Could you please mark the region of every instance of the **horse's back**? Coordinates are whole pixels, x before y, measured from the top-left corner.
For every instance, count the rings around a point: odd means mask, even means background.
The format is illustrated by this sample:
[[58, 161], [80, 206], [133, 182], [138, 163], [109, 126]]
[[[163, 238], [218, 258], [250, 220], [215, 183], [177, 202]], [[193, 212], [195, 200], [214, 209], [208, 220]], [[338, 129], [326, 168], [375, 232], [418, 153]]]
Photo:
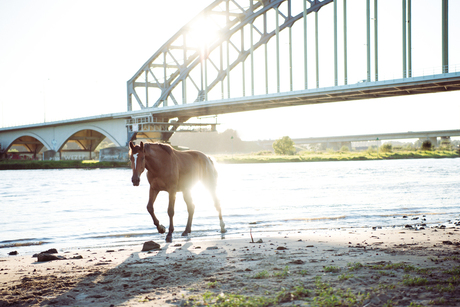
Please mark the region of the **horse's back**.
[[214, 165], [212, 161], [208, 156], [203, 153], [199, 151], [189, 150], [190, 151], [176, 152], [178, 158], [180, 166], [179, 170], [182, 176], [190, 177], [190, 179], [196, 180], [200, 180], [206, 184], [214, 183], [217, 179], [217, 172]]

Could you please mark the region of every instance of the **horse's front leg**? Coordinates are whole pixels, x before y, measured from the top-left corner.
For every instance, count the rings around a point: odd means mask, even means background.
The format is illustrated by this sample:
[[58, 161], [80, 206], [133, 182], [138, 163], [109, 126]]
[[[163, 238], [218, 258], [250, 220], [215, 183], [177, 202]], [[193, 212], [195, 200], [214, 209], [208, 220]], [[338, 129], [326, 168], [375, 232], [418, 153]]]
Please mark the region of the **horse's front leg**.
[[176, 192], [171, 192], [173, 191], [169, 192], [169, 199], [168, 214], [170, 221], [169, 227], [169, 231], [166, 237], [166, 242], [171, 243], [172, 241], [172, 235], [174, 231], [173, 219], [174, 215], [174, 209], [176, 196]]
[[165, 233], [166, 230], [164, 226], [162, 225], [160, 225], [159, 221], [156, 217], [154, 213], [153, 204], [156, 199], [157, 195], [158, 195], [159, 191], [152, 188], [150, 188], [149, 196], [149, 200], [147, 205], [147, 209], [153, 220], [154, 224], [157, 228], [158, 232], [162, 234]]

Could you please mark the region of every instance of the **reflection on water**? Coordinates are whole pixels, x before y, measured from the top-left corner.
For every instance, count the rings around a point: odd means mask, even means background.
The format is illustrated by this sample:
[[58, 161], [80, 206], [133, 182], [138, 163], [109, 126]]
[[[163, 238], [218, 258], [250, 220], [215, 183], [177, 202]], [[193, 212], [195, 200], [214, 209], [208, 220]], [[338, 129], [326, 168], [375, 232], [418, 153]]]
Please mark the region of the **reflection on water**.
[[[419, 223], [437, 224], [458, 221], [460, 159], [425, 159], [418, 160], [326, 162], [218, 165], [219, 177], [218, 193], [220, 198], [227, 230], [226, 237], [247, 235], [251, 227], [253, 232], [306, 231], [323, 228], [378, 226], [388, 227]], [[132, 187], [130, 169], [68, 170], [28, 170], [0, 171], [0, 246], [14, 246], [0, 249], [0, 256], [5, 256], [10, 250], [17, 250], [22, 254], [47, 249], [39, 244], [49, 244], [59, 249], [82, 248], [136, 244], [149, 240], [164, 241], [164, 235], [158, 234], [146, 209], [148, 197], [148, 184], [144, 173], [139, 187]], [[216, 211], [206, 190], [200, 184], [194, 190], [195, 215], [192, 228], [192, 237], [219, 237], [219, 224]], [[182, 240], [180, 235], [185, 227], [187, 216], [186, 206], [179, 192], [176, 202], [175, 219], [175, 240]], [[155, 213], [163, 225], [168, 226], [167, 206], [168, 198], [167, 192], [161, 192], [155, 203]]]

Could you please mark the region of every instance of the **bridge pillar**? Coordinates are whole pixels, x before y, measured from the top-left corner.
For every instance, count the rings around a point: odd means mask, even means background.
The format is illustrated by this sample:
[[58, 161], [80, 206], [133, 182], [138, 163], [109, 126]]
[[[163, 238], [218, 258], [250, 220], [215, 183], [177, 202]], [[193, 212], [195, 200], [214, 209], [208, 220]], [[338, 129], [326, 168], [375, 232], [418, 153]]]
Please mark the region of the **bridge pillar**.
[[43, 160], [55, 160], [56, 155], [56, 151], [54, 150], [49, 150], [44, 152]]
[[125, 162], [129, 161], [129, 148], [126, 146], [122, 147], [113, 147], [101, 149], [100, 153], [99, 154], [99, 161], [110, 161]]
[[423, 142], [423, 141], [428, 140], [431, 142], [432, 146], [437, 147], [437, 137], [427, 137], [423, 138], [419, 138], [419, 140]]

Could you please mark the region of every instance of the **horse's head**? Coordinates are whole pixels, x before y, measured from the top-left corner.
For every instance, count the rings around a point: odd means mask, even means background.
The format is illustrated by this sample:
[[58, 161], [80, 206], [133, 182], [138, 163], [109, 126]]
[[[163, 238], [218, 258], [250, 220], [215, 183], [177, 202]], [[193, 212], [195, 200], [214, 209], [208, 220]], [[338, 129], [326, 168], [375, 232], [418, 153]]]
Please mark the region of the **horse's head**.
[[130, 159], [133, 172], [132, 181], [133, 185], [135, 186], [139, 186], [140, 180], [140, 176], [145, 169], [145, 158], [144, 145], [142, 141], [141, 141], [140, 145], [135, 145], [131, 142], [129, 143], [130, 147]]

